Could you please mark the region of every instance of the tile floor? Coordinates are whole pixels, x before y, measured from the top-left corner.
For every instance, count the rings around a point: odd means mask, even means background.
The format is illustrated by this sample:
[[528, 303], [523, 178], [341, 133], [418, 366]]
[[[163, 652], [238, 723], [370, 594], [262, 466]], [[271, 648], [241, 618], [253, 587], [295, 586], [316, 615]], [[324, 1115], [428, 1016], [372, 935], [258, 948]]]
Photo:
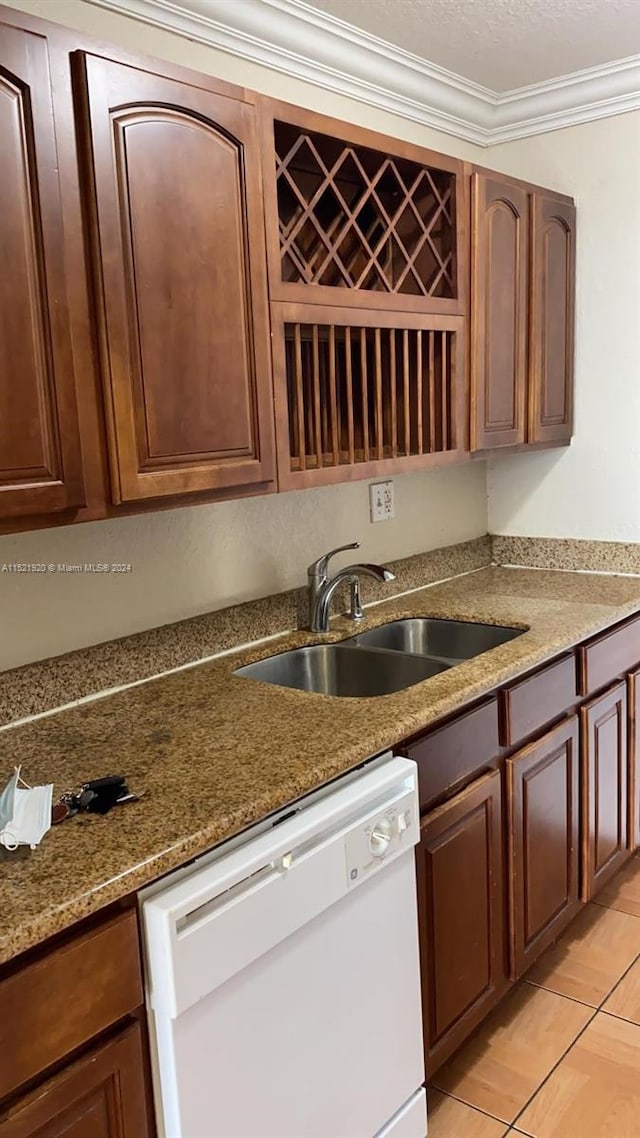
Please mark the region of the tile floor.
[[539, 1138], [640, 1138], [640, 851], [574, 922], [557, 944], [548, 950], [467, 1043], [434, 1077], [429, 1093], [429, 1138], [517, 1138], [518, 1134]]

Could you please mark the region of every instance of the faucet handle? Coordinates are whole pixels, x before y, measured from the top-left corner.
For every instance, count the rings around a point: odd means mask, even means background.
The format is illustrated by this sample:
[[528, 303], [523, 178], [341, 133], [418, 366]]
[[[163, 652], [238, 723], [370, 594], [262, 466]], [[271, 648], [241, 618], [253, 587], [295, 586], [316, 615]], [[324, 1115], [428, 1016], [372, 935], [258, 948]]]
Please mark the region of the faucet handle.
[[344, 551], [360, 548], [360, 542], [356, 541], [341, 546], [334, 549], [325, 554], [312, 563], [308, 568], [307, 573], [309, 578], [326, 578], [330, 559], [335, 555]]

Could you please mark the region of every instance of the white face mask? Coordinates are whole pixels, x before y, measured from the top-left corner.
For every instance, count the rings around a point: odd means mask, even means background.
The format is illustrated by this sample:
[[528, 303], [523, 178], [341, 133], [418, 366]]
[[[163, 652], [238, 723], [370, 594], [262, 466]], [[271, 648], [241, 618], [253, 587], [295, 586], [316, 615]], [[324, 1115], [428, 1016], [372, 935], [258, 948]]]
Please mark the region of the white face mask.
[[[19, 767], [13, 779], [13, 804], [12, 815], [0, 831], [0, 844], [9, 850], [14, 850], [23, 843], [34, 849], [51, 826], [51, 809], [53, 784], [24, 789], [17, 786], [19, 771]], [[6, 812], [5, 792], [3, 792], [2, 799]]]
[[14, 810], [15, 794], [20, 772], [20, 767], [18, 767], [0, 795], [0, 833], [13, 817]]

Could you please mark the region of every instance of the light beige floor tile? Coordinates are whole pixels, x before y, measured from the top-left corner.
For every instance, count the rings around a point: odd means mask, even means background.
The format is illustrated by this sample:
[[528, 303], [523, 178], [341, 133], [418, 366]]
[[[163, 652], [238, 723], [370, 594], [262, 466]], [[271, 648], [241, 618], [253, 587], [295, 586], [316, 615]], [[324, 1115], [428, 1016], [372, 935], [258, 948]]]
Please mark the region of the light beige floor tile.
[[640, 959], [631, 968], [618, 984], [603, 1006], [603, 1010], [640, 1025]]
[[503, 1123], [439, 1091], [435, 1087], [428, 1090], [428, 1138], [503, 1138], [507, 1131]]
[[536, 987], [523, 984], [517, 988], [489, 1017], [474, 1035], [433, 1078], [434, 1085], [494, 1117], [511, 1123], [537, 1089], [552, 1068], [589, 1020], [593, 1013], [589, 1007]]
[[518, 1126], [536, 1138], [640, 1138], [640, 1027], [600, 1012], [588, 1026], [518, 1120]]
[[558, 943], [547, 950], [526, 975], [526, 980], [547, 989], [597, 1007], [601, 1004], [640, 952], [640, 918], [590, 903], [576, 919]]
[[640, 917], [640, 858], [632, 857], [607, 886], [605, 886], [597, 896], [596, 903], [606, 907]]

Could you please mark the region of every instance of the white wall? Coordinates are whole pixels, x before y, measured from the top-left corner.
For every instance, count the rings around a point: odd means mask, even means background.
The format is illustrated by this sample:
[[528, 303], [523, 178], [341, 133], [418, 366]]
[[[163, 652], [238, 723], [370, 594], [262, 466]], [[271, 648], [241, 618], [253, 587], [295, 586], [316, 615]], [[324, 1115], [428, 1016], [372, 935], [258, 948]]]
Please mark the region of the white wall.
[[489, 149], [487, 164], [575, 195], [578, 209], [576, 340], [576, 406], [575, 439], [571, 448], [493, 460], [489, 467], [489, 531], [515, 535], [630, 541], [640, 541], [640, 111], [631, 113]]
[[[362, 483], [177, 510], [0, 538], [0, 670], [301, 584], [307, 562], [329, 548], [359, 537], [364, 558], [383, 561], [485, 534], [487, 527], [485, 463], [395, 478], [396, 520], [376, 525], [369, 523], [367, 483]], [[478, 158], [480, 150], [433, 131], [219, 52], [94, 7], [82, 0], [7, 0], [10, 5], [120, 45], [201, 70], [257, 90], [462, 157]], [[131, 562], [130, 575], [2, 574], [3, 563], [68, 563]]]

